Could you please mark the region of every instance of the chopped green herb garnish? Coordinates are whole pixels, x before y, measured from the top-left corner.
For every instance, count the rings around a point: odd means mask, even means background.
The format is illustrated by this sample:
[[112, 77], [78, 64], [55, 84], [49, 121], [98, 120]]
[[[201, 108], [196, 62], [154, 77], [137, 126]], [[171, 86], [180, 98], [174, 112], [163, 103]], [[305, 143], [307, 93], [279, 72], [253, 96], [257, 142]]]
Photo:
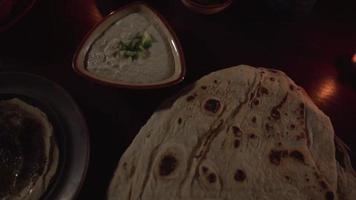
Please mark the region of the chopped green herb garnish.
[[152, 45], [152, 38], [149, 33], [145, 31], [141, 34], [138, 34], [128, 41], [127, 42], [121, 41], [119, 43], [119, 47], [120, 55], [126, 58], [130, 58], [131, 60], [135, 60], [139, 58], [139, 57], [143, 57], [148, 54], [148, 50]]

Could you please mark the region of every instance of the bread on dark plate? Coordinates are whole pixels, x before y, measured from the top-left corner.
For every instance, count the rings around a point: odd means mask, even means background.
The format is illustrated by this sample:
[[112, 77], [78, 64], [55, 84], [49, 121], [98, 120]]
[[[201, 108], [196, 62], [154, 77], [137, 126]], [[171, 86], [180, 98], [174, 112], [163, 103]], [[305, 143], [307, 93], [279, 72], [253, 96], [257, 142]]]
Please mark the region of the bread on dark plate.
[[41, 110], [18, 99], [0, 101], [0, 199], [11, 200], [35, 200], [40, 199], [51, 183], [57, 171], [59, 152], [54, 136], [53, 128], [46, 115]]

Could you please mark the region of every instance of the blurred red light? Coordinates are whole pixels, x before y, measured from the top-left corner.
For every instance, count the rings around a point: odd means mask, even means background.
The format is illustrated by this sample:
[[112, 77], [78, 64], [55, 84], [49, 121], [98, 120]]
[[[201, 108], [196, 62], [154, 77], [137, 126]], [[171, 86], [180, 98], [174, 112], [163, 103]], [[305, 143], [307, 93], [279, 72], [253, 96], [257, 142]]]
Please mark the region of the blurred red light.
[[352, 61], [355, 65], [356, 63], [356, 53], [355, 53], [352, 58]]

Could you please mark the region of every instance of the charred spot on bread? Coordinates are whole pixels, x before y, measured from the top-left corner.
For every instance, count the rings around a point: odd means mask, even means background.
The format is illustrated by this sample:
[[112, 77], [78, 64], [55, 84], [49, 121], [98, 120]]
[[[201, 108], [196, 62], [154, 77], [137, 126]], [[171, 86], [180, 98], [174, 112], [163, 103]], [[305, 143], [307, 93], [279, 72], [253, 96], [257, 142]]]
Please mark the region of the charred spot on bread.
[[234, 175], [234, 177], [235, 181], [240, 182], [244, 181], [246, 179], [246, 175], [244, 171], [240, 169], [237, 169]]
[[280, 114], [278, 110], [274, 109], [271, 111], [271, 117], [272, 115], [273, 119], [277, 120], [280, 119]]
[[249, 135], [249, 138], [254, 139], [258, 138], [257, 137], [256, 135], [252, 133], [252, 134]]
[[209, 170], [206, 166], [202, 166], [202, 170], [203, 174], [207, 174]]
[[271, 117], [275, 120], [279, 120], [280, 118], [280, 114], [279, 110], [285, 103], [287, 99], [288, 95], [288, 93], [287, 93], [278, 105], [274, 106], [271, 111]]
[[175, 156], [171, 154], [164, 155], [160, 162], [159, 167], [159, 172], [160, 176], [167, 176], [174, 172], [178, 164], [178, 161]]
[[271, 150], [269, 155], [269, 159], [271, 163], [275, 165], [279, 165], [283, 157], [285, 157], [288, 153], [288, 151], [286, 150]]
[[252, 122], [255, 123], [256, 123], [256, 119], [257, 120], [255, 116], [252, 117]]
[[211, 183], [211, 184], [216, 182], [217, 178], [215, 174], [214, 173], [210, 173], [207, 177], [208, 182]]
[[254, 99], [253, 104], [257, 106], [258, 104], [259, 106], [259, 102], [260, 103], [258, 99]]
[[232, 130], [233, 134], [237, 137], [240, 137], [242, 134], [242, 132], [240, 128], [236, 126], [232, 126]]
[[301, 151], [293, 150], [295, 151], [290, 152], [289, 156], [299, 161], [304, 162], [305, 160], [304, 161], [304, 157], [303, 153], [299, 152]]
[[185, 99], [189, 102], [194, 100], [195, 98], [195, 96], [191, 95], [189, 96]]
[[240, 140], [236, 139], [234, 141], [234, 148], [238, 148], [240, 145]]
[[204, 109], [208, 111], [209, 112], [214, 113], [218, 113], [221, 107], [221, 105], [220, 101], [214, 98], [209, 98], [211, 99], [206, 100], [204, 104]]
[[267, 88], [263, 87], [259, 88], [262, 90], [260, 90], [262, 94], [267, 95], [269, 94], [269, 92]]

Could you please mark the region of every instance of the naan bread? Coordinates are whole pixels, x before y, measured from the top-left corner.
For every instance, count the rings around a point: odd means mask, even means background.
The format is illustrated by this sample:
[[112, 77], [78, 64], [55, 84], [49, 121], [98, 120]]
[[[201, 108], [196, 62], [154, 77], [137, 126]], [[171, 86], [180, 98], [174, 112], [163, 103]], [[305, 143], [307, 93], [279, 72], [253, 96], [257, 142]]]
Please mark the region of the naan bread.
[[39, 200], [48, 187], [52, 179], [56, 172], [58, 164], [58, 148], [54, 138], [52, 125], [48, 120], [46, 115], [40, 110], [18, 99], [10, 99], [12, 100], [0, 101], [0, 199], [5, 200]]
[[[108, 200], [212, 200], [234, 200], [238, 199], [249, 200], [325, 200], [342, 199], [337, 197], [344, 192], [355, 193], [355, 189], [349, 187], [348, 183], [355, 181], [355, 177], [342, 174], [343, 167], [338, 166], [335, 156], [334, 131], [329, 118], [318, 109], [305, 92], [281, 71], [241, 65], [212, 73], [198, 80], [189, 91], [182, 95], [168, 108], [163, 108], [154, 113], [123, 155], [110, 185], [108, 193]], [[338, 176], [347, 177], [342, 182], [342, 186], [338, 181]], [[351, 200], [356, 198], [354, 194], [344, 199]]]

